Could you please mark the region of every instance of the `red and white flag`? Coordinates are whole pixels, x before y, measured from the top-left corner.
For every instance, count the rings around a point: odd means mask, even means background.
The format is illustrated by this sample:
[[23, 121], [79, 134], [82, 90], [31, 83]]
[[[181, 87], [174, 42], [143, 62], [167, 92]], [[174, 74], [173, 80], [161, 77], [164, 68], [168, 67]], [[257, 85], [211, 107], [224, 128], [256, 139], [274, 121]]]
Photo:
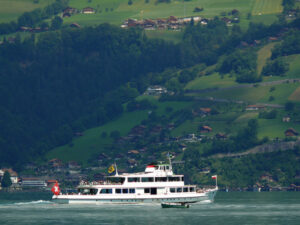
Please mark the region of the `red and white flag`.
[[210, 178], [214, 179], [217, 179], [217, 175], [214, 175]]
[[52, 191], [54, 195], [59, 195], [60, 193], [60, 189], [57, 181], [52, 188], [51, 191]]

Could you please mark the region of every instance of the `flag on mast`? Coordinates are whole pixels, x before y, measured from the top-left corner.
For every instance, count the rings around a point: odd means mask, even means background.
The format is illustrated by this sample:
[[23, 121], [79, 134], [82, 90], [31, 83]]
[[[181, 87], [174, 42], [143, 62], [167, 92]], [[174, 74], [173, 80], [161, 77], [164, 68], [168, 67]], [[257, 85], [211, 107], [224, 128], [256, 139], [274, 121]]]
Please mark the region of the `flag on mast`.
[[214, 179], [217, 179], [217, 175], [214, 175], [210, 178]]
[[60, 194], [60, 190], [57, 180], [56, 182], [52, 188], [51, 191], [52, 191], [54, 195], [59, 195]]
[[115, 166], [112, 164], [108, 169], [108, 173], [113, 173], [115, 170]]

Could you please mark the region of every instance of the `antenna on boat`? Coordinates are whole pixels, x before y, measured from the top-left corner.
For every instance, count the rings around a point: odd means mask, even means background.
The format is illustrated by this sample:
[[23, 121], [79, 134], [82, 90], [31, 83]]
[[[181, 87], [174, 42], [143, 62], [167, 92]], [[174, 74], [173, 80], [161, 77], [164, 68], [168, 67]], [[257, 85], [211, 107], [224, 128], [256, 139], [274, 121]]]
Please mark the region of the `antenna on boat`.
[[171, 155], [168, 151], [167, 156], [169, 160], [169, 165], [171, 171], [172, 169], [172, 163], [171, 159]]
[[118, 176], [118, 171], [116, 161], [115, 164], [114, 162], [116, 171], [115, 176]]

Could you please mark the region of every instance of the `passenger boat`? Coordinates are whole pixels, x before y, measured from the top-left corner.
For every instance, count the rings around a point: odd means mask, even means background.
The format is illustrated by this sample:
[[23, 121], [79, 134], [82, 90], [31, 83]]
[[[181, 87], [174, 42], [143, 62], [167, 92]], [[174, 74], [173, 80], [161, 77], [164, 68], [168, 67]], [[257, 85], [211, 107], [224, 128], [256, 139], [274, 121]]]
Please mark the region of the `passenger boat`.
[[[150, 203], [179, 203], [186, 204], [204, 201], [213, 201], [215, 195], [218, 189], [217, 182], [215, 187], [211, 189], [200, 189], [195, 186], [197, 185], [184, 185], [184, 175], [176, 175], [173, 173], [171, 159], [169, 164], [151, 164], [147, 166], [144, 172], [134, 173], [128, 173], [118, 174], [117, 169], [116, 170], [116, 174], [112, 176], [107, 176], [105, 181], [101, 182], [81, 182], [77, 188], [78, 193], [68, 194], [61, 194], [57, 183], [53, 188], [54, 194], [52, 198], [54, 202], [63, 203], [114, 203], [123, 204]], [[215, 175], [212, 179], [216, 179]]]

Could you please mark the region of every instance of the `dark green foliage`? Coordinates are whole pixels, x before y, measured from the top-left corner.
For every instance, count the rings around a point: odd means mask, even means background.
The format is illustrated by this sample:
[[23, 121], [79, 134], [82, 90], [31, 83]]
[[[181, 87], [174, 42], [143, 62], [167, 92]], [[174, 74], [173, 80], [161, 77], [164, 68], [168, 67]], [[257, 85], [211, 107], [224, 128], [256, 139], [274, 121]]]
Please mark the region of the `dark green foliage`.
[[300, 52], [300, 31], [296, 30], [294, 31], [292, 31], [286, 36], [281, 44], [275, 46], [274, 50], [272, 52], [272, 57], [270, 58], [274, 59], [280, 56], [284, 56], [294, 54], [299, 54]]
[[287, 72], [289, 68], [287, 63], [281, 58], [279, 58], [272, 61], [268, 62], [265, 67], [264, 67], [262, 71], [262, 75], [268, 76], [272, 75], [273, 76], [284, 76], [285, 72]]
[[275, 110], [269, 111], [270, 112], [264, 111], [259, 113], [259, 118], [270, 119], [275, 119], [277, 116], [277, 110], [273, 109]]
[[120, 137], [121, 136], [119, 131], [115, 130], [110, 133], [110, 137], [114, 139], [115, 140], [119, 139]]
[[295, 103], [291, 102], [286, 102], [285, 105], [285, 110], [288, 111], [293, 111], [295, 107]]
[[42, 20], [50, 18], [52, 16], [62, 12], [62, 10], [66, 8], [68, 5], [68, 1], [66, 0], [57, 0], [42, 9], [34, 9], [34, 10], [30, 12], [26, 12], [19, 16], [17, 20], [17, 23], [13, 22], [7, 23], [1, 23], [0, 26], [0, 34], [7, 34], [15, 32], [22, 26], [29, 27], [34, 27], [36, 24], [41, 22]]
[[252, 51], [236, 51], [225, 58], [219, 69], [219, 72], [224, 73], [231, 73], [235, 75], [236, 77], [237, 82], [242, 82], [240, 83], [248, 82], [248, 83], [260, 81], [261, 78], [257, 75], [256, 66], [257, 68], [257, 57], [256, 52]]
[[155, 105], [148, 100], [146, 99], [139, 101], [133, 100], [128, 103], [126, 109], [127, 107], [127, 111], [144, 110], [148, 109], [152, 109], [156, 108]]
[[41, 34], [36, 41], [33, 35], [23, 41], [19, 38], [12, 44], [6, 42], [0, 45], [0, 84], [0, 97], [1, 101], [0, 112], [1, 123], [0, 136], [0, 163], [15, 165], [43, 154], [50, 149], [56, 146], [69, 143], [72, 139], [74, 133], [102, 124], [120, 115], [123, 111], [122, 104], [131, 100], [139, 94], [137, 89], [130, 87], [127, 83], [133, 80], [137, 83], [149, 72], [155, 73], [163, 71], [167, 67], [180, 65], [179, 61], [172, 57], [178, 53], [178, 48], [172, 44], [159, 40], [150, 40], [142, 38], [142, 33], [138, 30], [125, 30], [107, 25], [101, 25], [97, 27], [77, 30], [69, 29]]
[[10, 177], [11, 177], [9, 172], [7, 171], [5, 171], [4, 175], [1, 182], [1, 186], [5, 188], [8, 187], [10, 187], [12, 184]]
[[128, 5], [132, 5], [133, 3], [133, 1], [132, 0], [128, 0]]
[[180, 83], [187, 83], [195, 78], [196, 74], [191, 71], [187, 70], [182, 70], [184, 71], [181, 71], [178, 79]]
[[61, 17], [57, 16], [55, 16], [53, 20], [51, 22], [51, 29], [54, 30], [60, 29], [62, 25], [63, 21]]

